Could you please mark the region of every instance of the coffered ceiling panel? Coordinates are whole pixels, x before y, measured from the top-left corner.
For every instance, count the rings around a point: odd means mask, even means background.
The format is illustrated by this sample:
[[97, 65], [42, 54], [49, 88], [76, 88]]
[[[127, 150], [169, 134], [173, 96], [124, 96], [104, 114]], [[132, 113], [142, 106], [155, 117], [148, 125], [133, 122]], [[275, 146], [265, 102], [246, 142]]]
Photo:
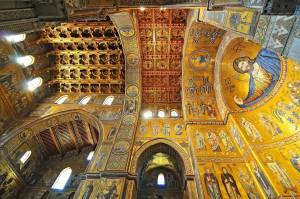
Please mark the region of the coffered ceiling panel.
[[89, 22], [65, 23], [59, 26], [53, 27], [48, 27], [42, 30], [42, 37], [39, 43], [47, 43], [52, 49], [48, 54], [52, 68], [54, 79], [50, 83], [51, 86], [55, 86], [61, 92], [90, 93], [113, 94], [119, 94], [124, 93], [124, 57], [121, 43], [117, 31], [110, 20], [97, 22]]
[[159, 9], [147, 9], [143, 11], [135, 11], [138, 21], [138, 27], [140, 32], [140, 36], [142, 55], [142, 80], [143, 92], [142, 99], [143, 103], [164, 103], [168, 104], [173, 103], [181, 103], [181, 69], [182, 49], [184, 42], [184, 37], [188, 12], [187, 10], [179, 9], [167, 9], [163, 10]]

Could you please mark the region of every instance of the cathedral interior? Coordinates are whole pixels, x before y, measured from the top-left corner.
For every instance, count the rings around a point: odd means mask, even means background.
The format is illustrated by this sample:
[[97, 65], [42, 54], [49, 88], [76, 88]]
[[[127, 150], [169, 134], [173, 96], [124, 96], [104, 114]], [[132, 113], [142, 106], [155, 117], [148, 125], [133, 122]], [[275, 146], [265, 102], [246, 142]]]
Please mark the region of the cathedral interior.
[[300, 0], [44, 0], [0, 0], [0, 199], [248, 199], [300, 199]]

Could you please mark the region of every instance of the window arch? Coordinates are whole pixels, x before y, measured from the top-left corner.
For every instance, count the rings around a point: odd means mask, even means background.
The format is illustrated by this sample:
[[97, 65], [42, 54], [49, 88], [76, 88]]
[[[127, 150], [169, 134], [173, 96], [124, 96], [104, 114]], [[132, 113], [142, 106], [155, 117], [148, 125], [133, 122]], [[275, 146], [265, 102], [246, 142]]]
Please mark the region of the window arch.
[[165, 111], [163, 110], [159, 110], [158, 113], [158, 117], [163, 118], [165, 117]]
[[158, 177], [157, 178], [157, 185], [164, 186], [165, 184], [165, 177], [163, 173], [159, 173]]
[[107, 97], [106, 97], [103, 103], [103, 105], [107, 105], [108, 106], [112, 104], [114, 100], [114, 96], [109, 96]]
[[172, 110], [171, 111], [171, 115], [170, 113], [171, 117], [178, 117], [178, 112], [174, 109]]
[[63, 190], [65, 186], [71, 175], [72, 171], [73, 170], [69, 167], [66, 168], [61, 171], [59, 175], [56, 179], [54, 183], [51, 188], [54, 189]]
[[11, 43], [17, 43], [25, 40], [26, 38], [26, 34], [24, 33], [20, 34], [10, 35], [5, 36], [6, 41], [10, 42]]
[[82, 99], [79, 103], [81, 105], [85, 105], [90, 101], [91, 97], [92, 96], [86, 96], [83, 98]]
[[38, 78], [35, 78], [27, 82], [28, 89], [31, 91], [33, 91], [40, 86], [41, 86], [43, 81], [41, 77], [36, 77]]
[[60, 97], [54, 102], [57, 104], [62, 104], [67, 100], [68, 96], [69, 95], [64, 95]]
[[31, 151], [26, 151], [22, 156], [20, 159], [21, 163], [23, 163], [23, 164], [28, 160], [31, 155]]
[[30, 55], [25, 55], [27, 56], [18, 57], [16, 58], [16, 62], [21, 65], [22, 65], [23, 68], [25, 68], [33, 64], [35, 60], [35, 59], [34, 57]]

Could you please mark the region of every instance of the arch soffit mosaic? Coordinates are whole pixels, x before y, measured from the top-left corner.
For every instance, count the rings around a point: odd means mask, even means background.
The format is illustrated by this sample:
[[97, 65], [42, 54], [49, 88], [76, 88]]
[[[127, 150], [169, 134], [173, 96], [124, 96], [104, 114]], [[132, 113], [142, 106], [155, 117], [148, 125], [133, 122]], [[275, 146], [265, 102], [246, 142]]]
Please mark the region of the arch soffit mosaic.
[[221, 115], [223, 119], [227, 118], [229, 113], [230, 113], [230, 110], [225, 101], [225, 99], [222, 93], [221, 76], [221, 71], [223, 56], [225, 52], [227, 46], [234, 40], [238, 38], [243, 38], [239, 35], [234, 33], [228, 32], [226, 32], [219, 46], [216, 56], [215, 60], [214, 75], [214, 83], [215, 93], [217, 101], [217, 105]]
[[103, 135], [102, 134], [103, 130], [103, 126], [101, 122], [94, 116], [88, 112], [83, 110], [77, 109], [72, 110], [64, 111], [45, 116], [45, 117], [32, 121], [26, 123], [13, 129], [10, 134], [13, 135], [6, 138], [2, 141], [0, 141], [3, 146], [8, 150], [13, 147], [17, 147], [28, 139], [32, 137], [46, 129], [66, 122], [77, 120], [89, 121], [89, 124], [96, 128], [99, 133], [100, 131], [99, 139], [98, 143], [102, 143], [103, 139]]
[[137, 171], [138, 161], [142, 155], [144, 151], [157, 144], [166, 144], [177, 152], [182, 160], [184, 165], [184, 171], [185, 171], [184, 175], [187, 176], [194, 176], [193, 169], [190, 158], [188, 157], [190, 157], [184, 149], [174, 142], [167, 139], [163, 139], [159, 138], [145, 143], [133, 154], [131, 162], [130, 173], [134, 175], [135, 175]]

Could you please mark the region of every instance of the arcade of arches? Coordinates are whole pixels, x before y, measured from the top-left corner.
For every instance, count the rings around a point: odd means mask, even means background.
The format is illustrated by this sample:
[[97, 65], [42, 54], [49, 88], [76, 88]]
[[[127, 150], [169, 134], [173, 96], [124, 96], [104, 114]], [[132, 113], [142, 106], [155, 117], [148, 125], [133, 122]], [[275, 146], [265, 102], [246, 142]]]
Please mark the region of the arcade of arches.
[[0, 1], [0, 198], [7, 199], [196, 199], [248, 199], [300, 198], [300, 18], [296, 6], [297, 0], [284, 1], [268, 0], [246, 1], [234, 0], [167, 1], [53, 0]]

